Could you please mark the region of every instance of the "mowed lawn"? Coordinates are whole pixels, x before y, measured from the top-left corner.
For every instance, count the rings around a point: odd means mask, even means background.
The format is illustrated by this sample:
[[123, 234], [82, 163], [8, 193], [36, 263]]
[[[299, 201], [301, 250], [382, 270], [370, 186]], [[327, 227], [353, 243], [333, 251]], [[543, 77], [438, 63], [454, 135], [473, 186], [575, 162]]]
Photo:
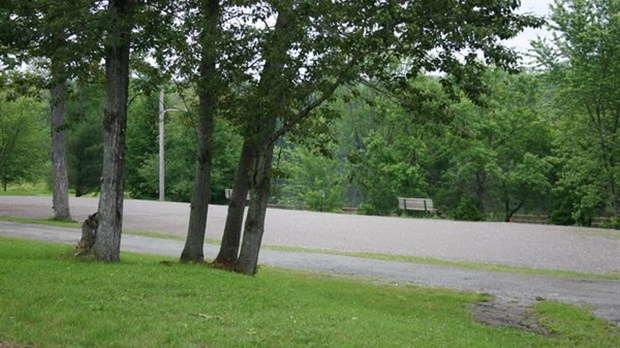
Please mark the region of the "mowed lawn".
[[104, 264], [68, 258], [70, 247], [39, 242], [0, 238], [0, 345], [49, 347], [409, 347], [620, 347], [619, 330], [581, 308], [552, 302], [542, 302], [534, 310], [541, 323], [551, 332], [550, 337], [514, 329], [491, 327], [474, 322], [468, 308], [471, 303], [488, 300], [489, 296], [342, 277], [268, 268], [261, 268], [257, 276], [249, 277], [212, 269], [203, 265], [184, 265], [173, 262], [162, 263], [163, 257], [123, 254], [121, 264]]

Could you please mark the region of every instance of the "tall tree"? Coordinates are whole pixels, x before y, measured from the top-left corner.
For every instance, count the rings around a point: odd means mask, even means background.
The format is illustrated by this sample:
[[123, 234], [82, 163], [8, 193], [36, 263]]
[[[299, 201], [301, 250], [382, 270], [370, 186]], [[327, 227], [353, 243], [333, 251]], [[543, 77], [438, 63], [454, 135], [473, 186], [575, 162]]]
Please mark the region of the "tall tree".
[[[52, 145], [51, 158], [52, 162], [53, 202], [54, 219], [61, 220], [71, 220], [69, 204], [68, 193], [69, 186], [67, 163], [67, 127], [65, 123], [65, 107], [66, 85], [66, 78], [59, 77], [65, 75], [59, 72], [60, 67], [54, 67], [52, 71], [53, 78], [50, 85], [51, 103], [51, 129]], [[52, 66], [59, 64], [53, 61]]]
[[[488, 61], [503, 66], [515, 63], [515, 55], [500, 45], [499, 40], [514, 37], [524, 26], [540, 24], [533, 17], [513, 14], [520, 1], [499, 1], [487, 4], [452, 1], [416, 4], [405, 1], [391, 1], [378, 3], [374, 1], [360, 1], [337, 3], [326, 1], [311, 5], [305, 2], [283, 1], [272, 6], [278, 17], [273, 33], [277, 44], [268, 44], [259, 86], [272, 87], [267, 97], [259, 87], [256, 100], [261, 103], [259, 110], [257, 138], [265, 137], [255, 149], [248, 176], [251, 200], [243, 236], [242, 246], [235, 270], [247, 274], [255, 274], [264, 227], [264, 221], [269, 190], [274, 141], [310, 116], [313, 110], [331, 97], [337, 87], [363, 76], [397, 80], [416, 75], [423, 69], [430, 71], [440, 70], [451, 74], [445, 85], [462, 85], [472, 96], [481, 91], [477, 83], [484, 64], [478, 60], [476, 50], [484, 52]], [[278, 22], [287, 33], [278, 37]], [[268, 78], [273, 72], [276, 84], [269, 79], [263, 82], [263, 75]], [[464, 51], [469, 51], [463, 64], [459, 58]], [[266, 130], [275, 129], [267, 142]], [[398, 69], [387, 63], [401, 63]], [[446, 16], [445, 8], [451, 8], [452, 12]], [[267, 64], [275, 56], [274, 65]], [[277, 120], [283, 125], [277, 128]]]
[[[491, 91], [483, 98], [484, 105], [475, 105], [466, 99], [453, 106], [454, 113], [458, 115], [450, 125], [451, 131], [445, 146], [451, 157], [441, 188], [443, 196], [461, 199], [447, 203], [460, 204], [462, 209], [467, 208], [466, 202], [473, 202], [481, 217], [485, 214], [502, 213], [506, 222], [523, 207], [530, 208], [533, 202], [541, 202], [544, 195], [548, 192], [550, 184], [547, 176], [550, 166], [546, 157], [550, 155], [551, 139], [550, 127], [547, 115], [539, 100], [541, 92], [536, 76], [527, 74], [511, 76], [501, 71], [490, 70], [485, 76], [485, 82]], [[463, 218], [456, 209], [457, 213], [454, 217]]]
[[[245, 135], [243, 150], [250, 150], [250, 163], [247, 173], [251, 199], [244, 228], [244, 234], [240, 252], [236, 265], [236, 270], [246, 274], [255, 274], [256, 266], [264, 229], [265, 212], [269, 198], [271, 179], [271, 168], [274, 143], [271, 138], [276, 128], [276, 122], [279, 115], [283, 115], [286, 110], [285, 100], [289, 99], [287, 86], [283, 80], [285, 72], [284, 68], [287, 61], [287, 51], [292, 47], [295, 22], [290, 7], [279, 8], [273, 34], [268, 38], [267, 47], [264, 53], [265, 63], [257, 89], [257, 100], [261, 103], [258, 117]], [[244, 168], [244, 164], [240, 163], [239, 167]], [[235, 186], [234, 190], [242, 191]]]
[[551, 22], [549, 26], [554, 35], [550, 43], [538, 42], [533, 45], [540, 62], [559, 87], [558, 107], [561, 111], [559, 124], [562, 129], [559, 139], [559, 156], [563, 161], [559, 184], [564, 187], [563, 191], [577, 193], [573, 214], [591, 216], [593, 211], [607, 207], [618, 222], [620, 218], [620, 32], [620, 0], [556, 0], [551, 8]]
[[218, 47], [221, 13], [219, 0], [201, 0], [199, 4], [199, 16], [202, 29], [199, 39], [201, 54], [199, 69], [200, 78], [197, 84], [197, 88], [199, 100], [199, 117], [197, 133], [197, 143], [195, 159], [195, 175], [187, 237], [181, 256], [181, 261], [200, 262], [204, 260], [203, 250], [207, 216], [210, 197], [213, 151], [213, 144], [214, 120], [217, 108], [219, 78], [216, 69], [216, 64], [219, 52]]
[[[221, 248], [216, 262], [234, 262], [234, 269], [245, 274], [255, 274], [264, 227], [265, 214], [270, 192], [274, 143], [279, 137], [295, 128], [326, 100], [331, 97], [337, 87], [354, 76], [354, 55], [326, 42], [318, 43], [323, 38], [333, 38], [335, 44], [339, 39], [337, 34], [344, 29], [335, 26], [338, 15], [331, 15], [314, 28], [310, 26], [314, 18], [322, 12], [328, 4], [324, 3], [316, 7], [291, 1], [267, 5], [267, 13], [273, 13], [277, 18], [273, 27], [268, 27], [257, 52], [258, 58], [263, 62], [258, 81], [249, 91], [242, 114], [246, 116], [243, 127], [244, 142], [236, 176]], [[240, 251], [239, 246], [244, 204], [248, 191], [251, 197]], [[276, 127], [279, 120], [282, 127]]]
[[91, 67], [89, 59], [97, 53], [95, 40], [91, 30], [92, 2], [85, 0], [73, 0], [60, 3], [45, 0], [28, 1], [10, 1], [2, 8], [3, 14], [2, 21], [3, 33], [0, 41], [2, 45], [2, 60], [10, 67], [18, 65], [25, 61], [31, 62], [42, 67], [47, 75], [46, 85], [50, 92], [52, 149], [51, 153], [52, 167], [53, 209], [55, 219], [66, 220], [71, 219], [68, 196], [68, 182], [66, 142], [65, 102], [67, 98], [67, 82], [71, 77], [88, 75]]
[[104, 146], [103, 169], [101, 180], [101, 193], [99, 202], [98, 213], [99, 224], [95, 246], [96, 258], [101, 261], [114, 262], [120, 261], [120, 241], [122, 229], [124, 190], [125, 140], [129, 75], [129, 63], [131, 36], [132, 29], [134, 25], [134, 13], [137, 0], [110, 0], [108, 7], [108, 14], [106, 26], [105, 49], [105, 73], [106, 87], [104, 122]]

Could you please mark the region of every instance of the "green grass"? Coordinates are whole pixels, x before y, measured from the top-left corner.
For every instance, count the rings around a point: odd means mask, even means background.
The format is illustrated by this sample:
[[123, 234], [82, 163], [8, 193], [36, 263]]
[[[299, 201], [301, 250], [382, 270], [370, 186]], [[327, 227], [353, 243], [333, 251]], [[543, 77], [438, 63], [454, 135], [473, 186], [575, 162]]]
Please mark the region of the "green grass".
[[12, 217], [4, 216], [0, 216], [0, 221], [5, 221], [21, 223], [35, 224], [52, 226], [63, 227], [76, 228], [80, 228], [81, 224], [75, 221], [64, 221], [56, 220], [52, 218], [46, 219], [32, 218]]
[[576, 235], [581, 236], [588, 236], [593, 237], [604, 238], [612, 240], [620, 240], [620, 230], [616, 229], [615, 230], [610, 228], [608, 229], [595, 229], [587, 228], [575, 227], [571, 232]]
[[616, 326], [612, 328], [601, 326], [601, 321], [591, 314], [584, 315], [583, 309], [573, 306], [568, 306], [552, 301], [545, 301], [536, 306], [535, 310], [539, 323], [549, 330], [552, 335], [561, 335], [567, 343], [566, 347], [607, 347], [611, 344], [615, 344], [616, 347], [620, 347], [620, 328]]
[[256, 278], [214, 270], [202, 265], [159, 264], [165, 258], [123, 253], [121, 264], [104, 264], [67, 258], [68, 247], [38, 242], [0, 238], [0, 341], [42, 347], [288, 347], [305, 346], [346, 347], [617, 347], [620, 342], [617, 330], [583, 309], [556, 303], [542, 303], [536, 310], [554, 334], [553, 338], [508, 328], [494, 328], [473, 322], [467, 308], [471, 303], [488, 299], [488, 295], [482, 295], [366, 281], [350, 278], [268, 268], [262, 268]]
[[4, 195], [27, 196], [48, 196], [52, 193], [50, 188], [48, 184], [44, 182], [39, 183], [32, 183], [10, 184], [7, 185], [7, 190], [0, 189], [0, 196]]
[[[584, 279], [608, 279], [615, 280], [620, 279], [620, 273], [598, 274], [556, 270], [528, 268], [495, 264], [445, 260], [433, 258], [391, 254], [344, 251], [295, 247], [264, 245], [263, 249], [293, 252], [299, 252], [348, 256], [379, 260], [404, 262], [422, 264], [426, 264], [496, 272], [538, 275], [567, 278]], [[80, 224], [76, 222], [68, 222], [56, 221], [52, 219], [42, 219], [7, 217], [0, 217], [0, 221], [6, 221], [78, 228]], [[185, 240], [183, 236], [178, 236], [157, 232], [133, 230], [122, 230], [126, 234], [157, 238], [176, 240]], [[220, 240], [206, 238], [205, 243], [220, 245]]]

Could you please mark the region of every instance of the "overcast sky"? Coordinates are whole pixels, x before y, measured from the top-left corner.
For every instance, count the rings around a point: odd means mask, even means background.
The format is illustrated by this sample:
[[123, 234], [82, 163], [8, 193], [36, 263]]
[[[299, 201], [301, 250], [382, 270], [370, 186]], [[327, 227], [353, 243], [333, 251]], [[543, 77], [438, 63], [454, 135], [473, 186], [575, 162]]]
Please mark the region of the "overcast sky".
[[[547, 29], [541, 28], [539, 29], [527, 29], [515, 38], [507, 41], [507, 46], [517, 49], [520, 52], [526, 52], [530, 47], [530, 41], [534, 40], [538, 37], [536, 36], [545, 37], [548, 35]], [[552, 0], [522, 0], [522, 4], [519, 12], [522, 13], [534, 14], [540, 16], [547, 16], [549, 13], [549, 6], [552, 2]]]

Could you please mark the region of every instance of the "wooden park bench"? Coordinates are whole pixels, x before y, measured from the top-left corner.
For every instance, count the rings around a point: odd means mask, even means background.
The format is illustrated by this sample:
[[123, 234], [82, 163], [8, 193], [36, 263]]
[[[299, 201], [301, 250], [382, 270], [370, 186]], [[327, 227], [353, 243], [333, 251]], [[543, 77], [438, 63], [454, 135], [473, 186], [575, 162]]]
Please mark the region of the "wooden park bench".
[[410, 198], [398, 197], [399, 209], [403, 210], [422, 211], [429, 213], [435, 213], [436, 209], [433, 207], [433, 203], [432, 199], [426, 198]]

